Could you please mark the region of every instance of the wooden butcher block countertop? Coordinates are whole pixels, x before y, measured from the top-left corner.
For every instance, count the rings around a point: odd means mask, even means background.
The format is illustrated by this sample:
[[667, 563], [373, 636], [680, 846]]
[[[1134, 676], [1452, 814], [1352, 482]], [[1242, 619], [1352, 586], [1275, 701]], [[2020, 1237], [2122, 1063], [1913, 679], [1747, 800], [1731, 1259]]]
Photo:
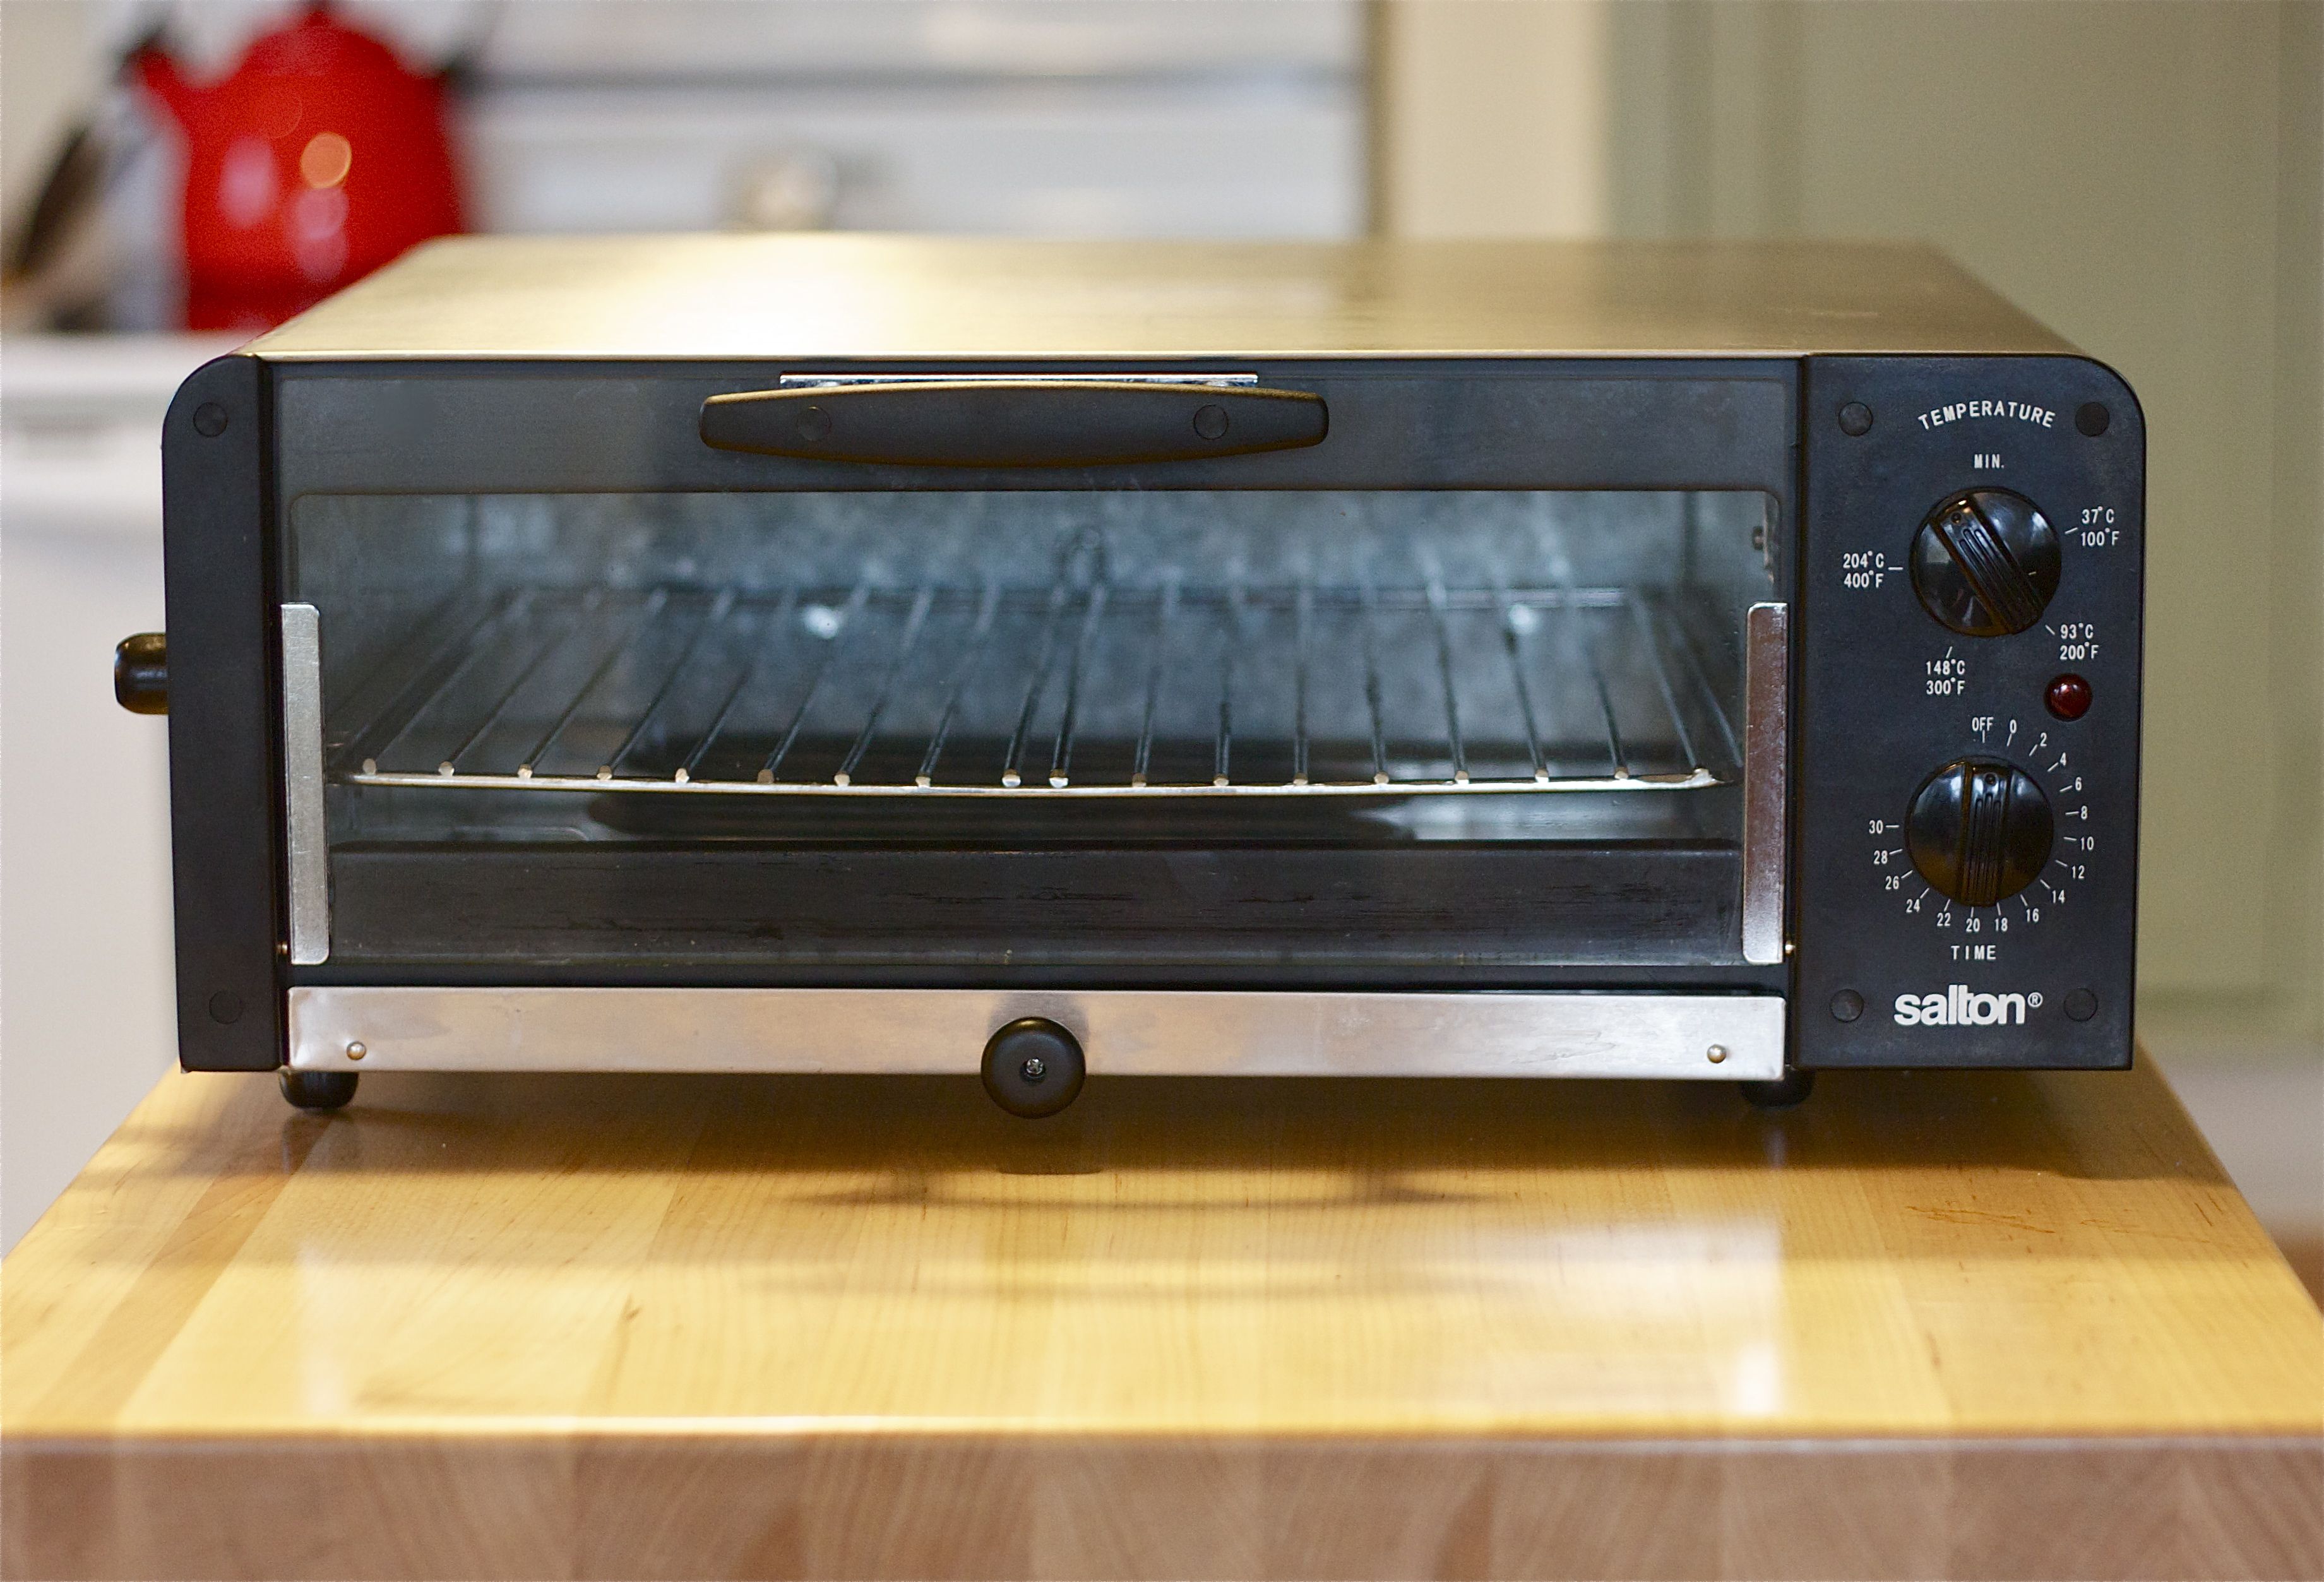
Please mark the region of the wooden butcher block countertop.
[[291, 1112], [266, 1077], [169, 1076], [5, 1262], [0, 1320], [0, 1511], [10, 1576], [896, 1576], [2314, 1575], [2324, 1571], [2324, 1323], [2155, 1072], [2135, 1073], [1834, 1073], [1801, 1109], [1762, 1115], [1721, 1084], [1100, 1079], [1058, 1119], [1009, 1119], [968, 1079], [374, 1076], [337, 1117]]

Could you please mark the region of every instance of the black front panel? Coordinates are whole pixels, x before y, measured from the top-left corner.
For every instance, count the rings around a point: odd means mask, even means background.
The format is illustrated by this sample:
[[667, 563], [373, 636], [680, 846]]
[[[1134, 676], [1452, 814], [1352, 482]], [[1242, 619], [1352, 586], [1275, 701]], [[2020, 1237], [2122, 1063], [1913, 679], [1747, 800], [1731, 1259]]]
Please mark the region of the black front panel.
[[[968, 467], [873, 464], [730, 451], [705, 443], [700, 427], [706, 400], [776, 387], [790, 368], [742, 364], [486, 363], [287, 364], [276, 370], [284, 505], [306, 493], [696, 491], [829, 491], [1549, 488], [1564, 489], [1757, 488], [1788, 497], [1795, 363], [1738, 360], [1250, 363], [1221, 357], [1192, 370], [1252, 373], [1264, 387], [1317, 394], [1328, 404], [1329, 432], [1321, 444], [1257, 454], [1107, 466]], [[1070, 373], [1074, 368], [997, 361], [975, 368], [978, 375]], [[816, 373], [927, 373], [857, 364]], [[1141, 375], [1173, 373], [1170, 364], [1139, 365]]]
[[189, 1069], [263, 1070], [281, 1064], [284, 1044], [279, 970], [281, 800], [273, 656], [274, 587], [265, 534], [269, 409], [264, 365], [234, 354], [204, 365], [180, 389], [165, 419], [162, 447], [167, 533], [165, 556], [177, 1007], [181, 1060]]
[[1810, 363], [1802, 419], [1806, 503], [1800, 583], [1795, 821], [1796, 1059], [1803, 1065], [2125, 1065], [2131, 1047], [2144, 459], [2142, 414], [2127, 386], [2103, 366], [2079, 359], [1833, 358]]

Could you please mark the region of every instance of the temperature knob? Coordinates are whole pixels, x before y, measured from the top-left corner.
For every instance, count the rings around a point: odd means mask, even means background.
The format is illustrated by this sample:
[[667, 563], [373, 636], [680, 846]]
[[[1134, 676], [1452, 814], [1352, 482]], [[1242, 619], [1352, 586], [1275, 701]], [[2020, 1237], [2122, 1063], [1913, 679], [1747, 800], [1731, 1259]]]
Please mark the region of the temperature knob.
[[2021, 631], [2035, 624], [2057, 590], [2061, 565], [2058, 538], [2037, 508], [2026, 498], [2008, 491], [1987, 488], [1963, 492], [1941, 501], [1923, 520], [1913, 546], [1911, 574], [1916, 594], [1932, 617], [1953, 630], [1971, 637], [1996, 637]]
[[2031, 777], [2005, 761], [1967, 758], [1947, 765], [1928, 777], [1915, 793], [1906, 822], [1906, 848], [1914, 867], [1933, 888], [1969, 906], [1987, 906], [2021, 891], [2033, 882], [2049, 862], [2054, 834], [2053, 816], [2044, 794]]

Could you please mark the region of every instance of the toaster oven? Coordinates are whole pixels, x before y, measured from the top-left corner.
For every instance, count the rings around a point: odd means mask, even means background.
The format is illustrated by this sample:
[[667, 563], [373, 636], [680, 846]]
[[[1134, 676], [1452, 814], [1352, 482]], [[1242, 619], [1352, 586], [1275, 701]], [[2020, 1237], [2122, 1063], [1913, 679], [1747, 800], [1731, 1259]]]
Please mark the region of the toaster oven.
[[438, 242], [190, 377], [164, 433], [168, 631], [124, 643], [115, 670], [124, 702], [169, 715], [180, 1057], [194, 1070], [278, 1070], [295, 1103], [342, 1104], [364, 1070], [977, 1072], [1006, 1108], [1054, 1113], [1094, 1073], [1650, 1077], [1733, 1081], [1766, 1103], [1794, 1100], [1822, 1067], [2122, 1067], [2130, 1061], [2143, 553], [2143, 418], [2126, 385], [1924, 248], [1830, 244], [1183, 245], [733, 236]]

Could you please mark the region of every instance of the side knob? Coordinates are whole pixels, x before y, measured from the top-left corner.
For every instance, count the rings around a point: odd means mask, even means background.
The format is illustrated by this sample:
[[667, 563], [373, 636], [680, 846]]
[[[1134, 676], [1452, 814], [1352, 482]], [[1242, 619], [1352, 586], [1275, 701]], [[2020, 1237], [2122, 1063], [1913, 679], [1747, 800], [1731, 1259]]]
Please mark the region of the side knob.
[[114, 673], [115, 694], [120, 706], [133, 713], [152, 715], [167, 714], [168, 669], [165, 633], [136, 633], [116, 646]]
[[2060, 546], [2055, 533], [2037, 508], [2024, 497], [2006, 490], [1985, 488], [1960, 492], [1939, 503], [1923, 520], [1914, 542], [1910, 570], [1917, 596], [1932, 616], [1950, 629], [1970, 637], [1997, 637], [2024, 630], [2035, 623], [2057, 591], [2061, 569]]
[[1971, 907], [1988, 906], [2021, 891], [2033, 883], [2049, 861], [2054, 836], [2052, 812], [2040, 786], [2019, 768], [1997, 759], [1966, 759], [1948, 764], [1929, 777], [1915, 793], [1906, 821], [1906, 848], [1915, 869], [1932, 888]]

